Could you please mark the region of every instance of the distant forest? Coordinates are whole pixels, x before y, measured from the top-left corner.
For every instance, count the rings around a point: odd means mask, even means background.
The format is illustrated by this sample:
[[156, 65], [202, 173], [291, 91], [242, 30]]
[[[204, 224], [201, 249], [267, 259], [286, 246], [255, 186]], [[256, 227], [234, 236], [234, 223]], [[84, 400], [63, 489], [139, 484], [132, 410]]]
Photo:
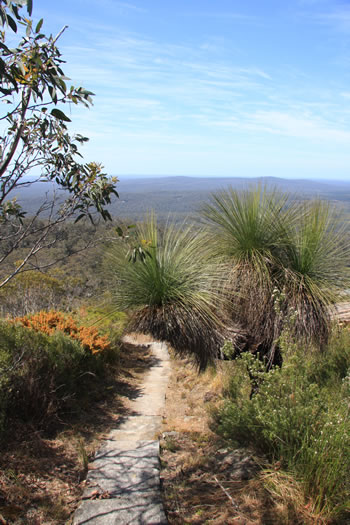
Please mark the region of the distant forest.
[[[117, 188], [119, 196], [109, 208], [110, 213], [117, 219], [142, 220], [147, 211], [154, 210], [161, 221], [172, 215], [178, 222], [186, 218], [193, 219], [203, 203], [209, 199], [211, 193], [231, 186], [235, 189], [246, 189], [259, 183], [271, 188], [276, 188], [289, 193], [296, 198], [318, 198], [339, 204], [345, 211], [350, 212], [350, 182], [342, 181], [326, 181], [294, 180], [270, 177], [255, 178], [193, 177], [178, 176], [158, 177], [146, 177], [140, 178], [124, 176], [120, 176]], [[30, 187], [19, 190], [17, 196], [19, 201], [29, 213], [34, 213], [45, 197], [45, 193], [53, 192], [52, 186], [41, 182]]]

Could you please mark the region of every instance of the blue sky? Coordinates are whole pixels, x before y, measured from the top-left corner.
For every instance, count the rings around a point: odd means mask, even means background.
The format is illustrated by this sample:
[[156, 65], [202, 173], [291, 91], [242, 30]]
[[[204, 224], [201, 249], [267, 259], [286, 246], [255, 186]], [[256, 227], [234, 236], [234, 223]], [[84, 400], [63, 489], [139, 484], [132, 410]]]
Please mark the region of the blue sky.
[[96, 94], [93, 109], [71, 108], [72, 130], [90, 136], [90, 142], [84, 147], [85, 159], [100, 161], [110, 174], [194, 175], [251, 177], [264, 176], [350, 179], [350, 1], [326, 0], [176, 0], [126, 0], [62, 0], [58, 1], [34, 0], [33, 18], [44, 18], [43, 32], [56, 34], [66, 23], [69, 27], [60, 39], [59, 46], [67, 63], [64, 70], [74, 85], [82, 85]]

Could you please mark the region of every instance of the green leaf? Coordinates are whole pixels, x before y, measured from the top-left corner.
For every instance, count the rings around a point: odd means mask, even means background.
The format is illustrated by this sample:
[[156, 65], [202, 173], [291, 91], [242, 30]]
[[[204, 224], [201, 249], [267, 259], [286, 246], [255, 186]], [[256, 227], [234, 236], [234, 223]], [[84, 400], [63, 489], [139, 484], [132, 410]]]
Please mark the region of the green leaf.
[[57, 96], [55, 87], [51, 86], [48, 87], [51, 98], [54, 103], [57, 103]]
[[96, 94], [88, 90], [84, 89], [86, 88], [79, 87], [81, 88], [78, 88], [77, 92], [82, 95], [86, 96], [90, 96], [90, 95], [94, 96]]
[[27, 0], [27, 10], [30, 17], [32, 14], [33, 3], [32, 0]]
[[40, 19], [40, 20], [36, 26], [35, 32], [38, 33], [39, 33], [43, 23], [43, 19]]
[[18, 12], [18, 10], [17, 6], [13, 5], [12, 6], [12, 11], [15, 15], [18, 21], [21, 18]]
[[25, 72], [24, 65], [20, 60], [16, 62], [18, 63], [17, 64], [23, 76], [25, 75]]
[[7, 22], [8, 24], [14, 32], [17, 32], [17, 27], [16, 23], [13, 18], [9, 15], [7, 15]]
[[65, 94], [67, 87], [66, 89], [66, 85], [64, 81], [60, 78], [61, 79], [58, 79], [60, 86], [61, 91]]
[[59, 120], [69, 122], [71, 122], [71, 120], [60, 110], [56, 108], [51, 111], [51, 115], [58, 119]]
[[7, 54], [10, 54], [10, 51], [6, 45], [2, 42], [0, 42], [0, 48], [4, 50]]

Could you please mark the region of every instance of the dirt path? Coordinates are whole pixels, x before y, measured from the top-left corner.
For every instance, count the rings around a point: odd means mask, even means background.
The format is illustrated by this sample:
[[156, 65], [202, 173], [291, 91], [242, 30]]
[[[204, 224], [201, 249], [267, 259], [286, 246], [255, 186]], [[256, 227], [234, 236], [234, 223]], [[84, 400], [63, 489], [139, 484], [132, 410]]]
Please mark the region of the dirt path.
[[[153, 354], [152, 362], [140, 392], [129, 404], [130, 414], [120, 421], [98, 451], [90, 467], [82, 503], [76, 512], [73, 522], [74, 525], [92, 524], [96, 525], [119, 524], [148, 524], [159, 525], [167, 523], [161, 498], [160, 488], [159, 435], [161, 428], [166, 392], [170, 370], [169, 356], [165, 343], [148, 343]], [[132, 343], [130, 338], [125, 342]]]

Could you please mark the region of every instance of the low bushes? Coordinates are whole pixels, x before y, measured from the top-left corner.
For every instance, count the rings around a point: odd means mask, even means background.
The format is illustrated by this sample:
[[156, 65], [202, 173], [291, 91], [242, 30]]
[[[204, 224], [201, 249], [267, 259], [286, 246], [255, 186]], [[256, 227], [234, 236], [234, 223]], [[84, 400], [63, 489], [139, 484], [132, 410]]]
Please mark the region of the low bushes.
[[38, 427], [47, 427], [57, 415], [72, 408], [75, 402], [83, 397], [88, 397], [93, 394], [95, 386], [103, 381], [108, 364], [115, 360], [118, 354], [118, 346], [110, 344], [106, 336], [100, 336], [95, 328], [78, 327], [72, 319], [65, 317], [59, 312], [42, 313], [30, 317], [19, 319], [15, 322], [0, 321], [0, 435], [15, 420], [27, 421]]
[[[350, 390], [350, 334], [347, 329], [335, 335], [326, 354], [315, 353], [305, 358], [305, 350], [282, 341], [284, 362], [282, 368], [275, 368], [269, 372], [265, 371], [262, 364], [248, 353], [232, 364], [232, 376], [225, 405], [217, 415], [217, 431], [231, 442], [253, 446], [257, 452], [265, 454], [270, 461], [277, 461], [283, 470], [293, 476], [303, 488], [305, 499], [312, 507], [313, 512], [330, 519], [342, 519], [350, 516], [350, 478], [350, 416], [349, 412]], [[258, 388], [257, 393], [249, 398], [251, 387], [249, 376], [254, 377]]]

